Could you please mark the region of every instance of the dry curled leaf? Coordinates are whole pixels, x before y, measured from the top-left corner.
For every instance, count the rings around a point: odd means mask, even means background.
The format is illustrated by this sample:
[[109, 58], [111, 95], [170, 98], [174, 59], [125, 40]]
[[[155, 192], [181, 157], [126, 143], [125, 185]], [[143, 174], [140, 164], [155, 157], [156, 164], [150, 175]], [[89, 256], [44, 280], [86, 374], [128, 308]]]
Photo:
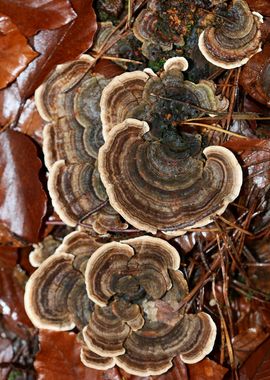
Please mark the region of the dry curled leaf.
[[34, 92], [36, 88], [40, 85], [51, 70], [58, 64], [74, 59], [91, 47], [97, 26], [95, 13], [92, 6], [92, 0], [73, 0], [72, 5], [78, 16], [66, 25], [53, 30], [43, 30], [34, 36], [32, 41], [35, 49], [40, 55], [32, 62], [28, 66], [11, 86], [0, 91], [0, 108], [2, 111], [0, 114], [0, 125], [10, 125], [16, 121], [24, 105], [24, 103]]
[[[32, 49], [28, 43], [26, 38], [20, 32], [15, 24], [11, 21], [9, 17], [4, 14], [0, 13], [0, 88], [6, 87], [8, 83], [12, 82], [38, 54]], [[1, 10], [1, 1], [0, 3], [0, 12]]]
[[244, 67], [241, 72], [240, 79], [240, 83], [243, 87], [246, 92], [257, 101], [263, 104], [270, 106], [270, 78], [269, 74], [270, 70], [270, 45], [268, 42], [259, 54], [254, 55]]
[[76, 13], [68, 0], [27, 0], [27, 5], [24, 1], [18, 0], [0, 0], [0, 11], [10, 17], [24, 35], [29, 36], [36, 34], [40, 29], [53, 29], [58, 28], [66, 24], [75, 18], [76, 18]]
[[260, 328], [254, 328], [256, 327], [248, 329], [246, 331], [234, 337], [232, 341], [236, 360], [237, 364], [242, 364], [255, 349], [267, 338], [268, 334], [267, 334]]
[[190, 364], [188, 365], [189, 377], [190, 380], [222, 380], [224, 377], [228, 370], [228, 369], [223, 367], [215, 362], [207, 358], [205, 358], [205, 359], [195, 364]]
[[41, 162], [38, 157], [36, 147], [28, 137], [21, 133], [9, 130], [0, 134], [0, 144], [2, 148], [0, 152], [0, 222], [21, 242], [30, 243], [37, 242], [42, 219], [46, 211], [46, 196], [39, 179], [39, 173], [41, 166]]
[[37, 110], [34, 99], [33, 98], [29, 98], [26, 102], [18, 120], [18, 122], [15, 128], [14, 127], [15, 130], [23, 133], [28, 135], [34, 139], [34, 140], [40, 144], [42, 144], [42, 133], [45, 123], [40, 116]]
[[36, 51], [40, 53], [40, 56], [36, 58], [18, 78], [18, 84], [21, 96], [25, 99], [32, 95], [35, 90], [42, 82], [55, 65], [74, 59], [91, 47], [94, 35], [97, 27], [95, 14], [92, 5], [92, 0], [72, 0], [72, 5], [78, 16], [74, 20], [60, 28], [52, 30], [43, 30], [33, 37], [33, 45]]
[[270, 16], [270, 13], [269, 0], [247, 0], [247, 2], [251, 9], [254, 11], [260, 12], [263, 16]]
[[239, 376], [240, 380], [268, 380], [270, 377], [270, 337], [265, 342], [258, 347], [249, 357], [240, 370]]
[[39, 336], [40, 350], [37, 355], [34, 365], [38, 375], [36, 380], [57, 380], [55, 379], [73, 380], [77, 379], [84, 380], [122, 380], [116, 367], [106, 371], [101, 371], [88, 368], [81, 363], [80, 356], [80, 345], [76, 338], [76, 334], [65, 332], [57, 332], [46, 330], [40, 330]]
[[[15, 249], [6, 247], [2, 247], [0, 250], [0, 313], [2, 316], [3, 322], [10, 328], [8, 329], [19, 335], [24, 335], [25, 328], [33, 326], [30, 321], [25, 312], [23, 299], [24, 291], [24, 284], [21, 280], [21, 273], [23, 276], [23, 273], [17, 265], [17, 253]], [[23, 329], [22, 325], [25, 326]]]
[[12, 123], [12, 122], [16, 117], [17, 114], [20, 107], [21, 98], [18, 87], [17, 82], [14, 82], [12, 85], [2, 90], [0, 90], [0, 108], [2, 111], [0, 114], [0, 131], [2, 126], [6, 126]]
[[247, 169], [248, 175], [248, 181], [255, 184], [260, 188], [265, 188], [269, 184], [270, 178], [270, 171], [269, 167], [270, 155], [270, 141], [262, 139], [255, 139], [251, 138], [243, 140], [237, 139], [232, 138], [227, 142], [223, 145], [225, 146], [234, 152], [239, 154], [243, 163], [243, 167]]

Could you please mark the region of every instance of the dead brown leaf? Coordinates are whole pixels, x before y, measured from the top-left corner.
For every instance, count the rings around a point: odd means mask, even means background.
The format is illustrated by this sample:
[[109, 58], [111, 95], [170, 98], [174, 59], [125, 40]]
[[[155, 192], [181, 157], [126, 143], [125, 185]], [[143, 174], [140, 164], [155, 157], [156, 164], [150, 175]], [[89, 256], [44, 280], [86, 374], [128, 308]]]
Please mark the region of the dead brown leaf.
[[0, 108], [3, 112], [0, 112], [0, 130], [2, 126], [6, 126], [12, 123], [16, 118], [16, 116], [20, 108], [21, 100], [21, 98], [18, 87], [17, 82], [14, 82], [12, 85], [2, 90], [0, 90]]
[[240, 380], [268, 380], [270, 377], [270, 337], [265, 342], [258, 347], [249, 357], [243, 365], [240, 370]]
[[[0, 13], [0, 85], [0, 89], [5, 87], [17, 77], [25, 68], [38, 54], [32, 49], [28, 43], [27, 39], [23, 36], [15, 24], [11, 20], [9, 17], [4, 14]], [[1, 13], [1, 5], [0, 7], [0, 11]]]
[[21, 269], [17, 265], [17, 253], [15, 249], [6, 247], [2, 247], [0, 250], [0, 314], [2, 314], [3, 321], [8, 327], [8, 329], [25, 338], [25, 329], [32, 326], [32, 325], [24, 310], [24, 303], [23, 299], [24, 291], [24, 284], [21, 280]]
[[207, 358], [205, 358], [205, 359], [195, 364], [190, 364], [188, 365], [189, 379], [192, 380], [222, 380], [224, 377], [228, 370], [228, 369], [223, 367], [215, 362]]
[[[179, 357], [175, 357], [173, 361], [173, 367], [165, 373], [163, 375], [155, 376], [149, 376], [143, 377], [132, 375], [129, 374], [122, 369], [120, 367], [118, 370], [121, 375], [120, 378], [122, 380], [175, 380], [189, 380], [189, 379], [186, 366]], [[117, 380], [119, 379], [114, 379]]]
[[18, 238], [19, 242], [23, 241], [27, 244], [37, 242], [42, 219], [46, 211], [46, 203], [47, 199], [39, 178], [39, 173], [41, 166], [41, 162], [38, 157], [36, 148], [30, 138], [21, 133], [9, 130], [0, 133], [0, 144], [2, 148], [0, 152], [0, 221], [10, 232]]
[[259, 12], [264, 16], [270, 16], [269, 0], [247, 0], [247, 2], [252, 10]]
[[46, 330], [40, 330], [39, 334], [40, 350], [37, 355], [34, 365], [37, 372], [37, 380], [57, 380], [55, 379], [73, 380], [77, 379], [82, 380], [122, 380], [120, 376], [119, 371], [115, 368], [105, 371], [101, 371], [88, 368], [81, 363], [80, 356], [80, 345], [76, 338], [76, 334], [69, 332], [57, 332]]
[[240, 79], [240, 83], [243, 87], [246, 92], [257, 101], [263, 104], [270, 106], [270, 79], [269, 75], [270, 65], [270, 42], [264, 45], [263, 49], [260, 53], [253, 56], [243, 68], [241, 71]]
[[13, 129], [28, 135], [41, 145], [43, 140], [42, 133], [45, 123], [40, 116], [37, 110], [34, 99], [33, 98], [29, 98], [26, 102], [24, 107], [21, 113], [18, 121], [16, 127]]
[[259, 328], [254, 327], [249, 329], [242, 333], [236, 336], [232, 339], [233, 346], [235, 355], [236, 363], [237, 364], [241, 365], [248, 357], [268, 336], [268, 334], [264, 332], [261, 328], [257, 327]]
[[94, 35], [97, 28], [95, 13], [92, 6], [92, 0], [72, 0], [72, 5], [78, 16], [66, 25], [53, 30], [43, 30], [34, 36], [31, 43], [40, 55], [30, 63], [26, 69], [20, 74], [15, 83], [8, 87], [0, 91], [0, 108], [2, 111], [0, 114], [0, 126], [6, 126], [16, 123], [24, 106], [26, 99], [33, 95], [34, 91], [38, 87], [53, 68], [58, 64], [74, 59], [91, 47]]
[[68, 0], [27, 0], [27, 5], [25, 2], [18, 0], [0, 0], [0, 11], [10, 17], [24, 35], [28, 36], [32, 36], [42, 29], [53, 29], [58, 28], [68, 23], [76, 17], [76, 14]]
[[18, 78], [18, 85], [22, 99], [26, 99], [32, 95], [36, 89], [42, 82], [55, 65], [74, 59], [91, 47], [94, 35], [97, 28], [95, 13], [93, 9], [91, 0], [72, 0], [72, 5], [78, 16], [78, 17], [66, 25], [60, 28], [52, 30], [43, 30], [33, 37], [33, 45], [36, 51], [40, 53], [40, 56], [36, 58]]

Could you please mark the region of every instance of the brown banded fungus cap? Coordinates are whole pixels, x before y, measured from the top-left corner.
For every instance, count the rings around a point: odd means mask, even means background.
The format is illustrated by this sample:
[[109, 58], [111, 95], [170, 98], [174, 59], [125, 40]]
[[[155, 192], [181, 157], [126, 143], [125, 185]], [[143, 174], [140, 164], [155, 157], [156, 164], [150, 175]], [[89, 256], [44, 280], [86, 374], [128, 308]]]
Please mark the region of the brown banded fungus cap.
[[194, 363], [202, 359], [212, 350], [216, 335], [216, 327], [210, 316], [205, 313], [199, 313], [195, 315], [186, 314], [185, 307], [179, 308], [179, 303], [188, 293], [187, 283], [179, 270], [180, 260], [178, 253], [170, 244], [163, 240], [147, 236], [143, 236], [118, 243], [114, 242], [103, 245], [90, 258], [87, 265], [85, 275], [87, 290], [89, 297], [95, 304], [89, 323], [83, 330], [83, 335], [85, 343], [82, 348], [81, 356], [84, 363], [91, 368], [106, 369], [116, 364], [129, 373], [141, 376], [157, 375], [166, 372], [172, 365], [172, 359], [179, 354], [184, 362]]
[[204, 10], [205, 6], [209, 10], [211, 9], [211, 5], [205, 4], [208, 2], [203, 2], [203, 8], [199, 6], [195, 1], [183, 0], [179, 1], [171, 0], [162, 1], [158, 0], [148, 0], [146, 9], [142, 10], [134, 22], [133, 32], [137, 39], [142, 42], [142, 53], [149, 59], [154, 59], [160, 56], [162, 57], [166, 56], [168, 58], [176, 54], [175, 50], [181, 49], [185, 44], [185, 42], [192, 33], [196, 34], [194, 29], [198, 27], [197, 23], [199, 19], [205, 15]]
[[[118, 214], [113, 210], [109, 204], [99, 209], [107, 199], [106, 192], [100, 180], [96, 164], [99, 147], [103, 144], [102, 129], [100, 118], [100, 99], [102, 90], [109, 81], [100, 74], [94, 74], [90, 72], [92, 57], [83, 54], [80, 59], [58, 66], [36, 92], [35, 97], [37, 107], [42, 117], [49, 122], [45, 127], [43, 133], [43, 147], [45, 162], [49, 170], [49, 177], [48, 186], [54, 208], [62, 220], [70, 226], [75, 226], [81, 222], [91, 225], [96, 232], [102, 234], [112, 227], [121, 229], [126, 228], [127, 224], [122, 222]], [[91, 211], [98, 210], [90, 215]]]
[[104, 89], [102, 93], [100, 102], [101, 112], [100, 117], [101, 117], [103, 133], [104, 138], [105, 138], [113, 126], [129, 117], [130, 111], [139, 106], [143, 95], [144, 87], [149, 78], [149, 74], [142, 71], [135, 71], [133, 72], [128, 72], [115, 77]]
[[[218, 146], [209, 146], [202, 151], [192, 151], [193, 140], [184, 139], [175, 134], [171, 134], [168, 138], [169, 143], [174, 138], [174, 143], [169, 144], [165, 141], [159, 141], [148, 139], [149, 127], [147, 123], [132, 119], [127, 119], [126, 121], [114, 127], [100, 151], [99, 158], [99, 170], [112, 206], [131, 224], [137, 228], [155, 234], [157, 230], [170, 231], [175, 235], [179, 234], [184, 228], [203, 226], [211, 222], [211, 216], [223, 214], [228, 204], [238, 196], [242, 183], [242, 170], [235, 157], [228, 149]], [[173, 146], [178, 143], [178, 147]]]
[[45, 237], [43, 241], [37, 244], [33, 244], [33, 250], [30, 252], [29, 257], [30, 264], [34, 267], [39, 267], [43, 261], [44, 261], [55, 252], [56, 249], [60, 244], [59, 240], [55, 239], [52, 235], [49, 235]]
[[173, 124], [177, 125], [185, 119], [196, 117], [205, 109], [207, 114], [216, 111], [223, 111], [227, 108], [228, 102], [226, 98], [221, 99], [220, 97], [215, 95], [215, 86], [212, 81], [202, 80], [197, 84], [190, 81], [184, 80], [183, 71], [187, 71], [188, 63], [184, 57], [175, 57], [167, 60], [164, 65], [164, 70], [159, 76], [154, 74], [150, 68], [143, 71], [135, 71], [131, 73], [125, 73], [115, 77], [111, 81], [103, 90], [100, 103], [101, 107], [101, 116], [104, 139], [106, 139], [110, 130], [116, 125], [128, 118], [134, 118], [148, 122], [151, 126], [152, 131], [157, 123], [157, 127], [161, 132], [162, 127]]
[[232, 69], [243, 65], [255, 54], [261, 50], [261, 33], [260, 28], [262, 21], [263, 23], [262, 17], [259, 13], [250, 11], [249, 7], [245, 0], [233, 0], [233, 4], [226, 14], [217, 19], [217, 25], [209, 27], [204, 31], [201, 34], [199, 38], [199, 46], [200, 50], [207, 60], [217, 66], [227, 69]]
[[87, 261], [93, 252], [102, 245], [92, 237], [83, 232], [76, 231], [66, 236], [62, 243], [54, 254], [45, 260], [31, 276], [26, 285], [25, 296], [25, 309], [32, 322], [36, 327], [54, 330], [69, 330], [76, 326], [81, 330], [88, 322], [93, 305], [87, 295], [84, 278], [84, 272]]

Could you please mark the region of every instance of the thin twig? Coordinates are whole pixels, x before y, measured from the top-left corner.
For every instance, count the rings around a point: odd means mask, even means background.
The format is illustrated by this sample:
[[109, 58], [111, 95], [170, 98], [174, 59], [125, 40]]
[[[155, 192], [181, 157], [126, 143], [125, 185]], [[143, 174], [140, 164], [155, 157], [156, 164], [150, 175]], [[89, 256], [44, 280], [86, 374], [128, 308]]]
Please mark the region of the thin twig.
[[228, 130], [223, 129], [220, 127], [212, 125], [210, 125], [202, 123], [190, 122], [184, 121], [180, 123], [182, 124], [192, 126], [199, 126], [208, 129], [223, 133], [229, 135], [240, 138], [245, 139], [247, 139], [247, 137], [243, 135], [238, 134], [234, 132], [232, 132]]

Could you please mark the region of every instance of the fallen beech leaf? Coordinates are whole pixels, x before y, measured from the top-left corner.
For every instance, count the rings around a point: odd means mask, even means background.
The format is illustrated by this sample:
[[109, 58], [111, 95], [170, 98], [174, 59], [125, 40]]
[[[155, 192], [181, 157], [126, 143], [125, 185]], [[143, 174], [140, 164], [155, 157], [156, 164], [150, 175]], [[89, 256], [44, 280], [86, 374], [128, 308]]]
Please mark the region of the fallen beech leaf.
[[31, 98], [27, 100], [21, 113], [18, 121], [16, 126], [14, 130], [21, 132], [30, 136], [31, 137], [41, 145], [43, 140], [42, 133], [45, 123], [39, 114], [36, 107], [35, 102], [33, 98]]
[[94, 68], [94, 72], [97, 73], [104, 75], [107, 78], [111, 78], [118, 75], [122, 74], [124, 71], [120, 66], [114, 63], [109, 60], [102, 59], [98, 61]]
[[189, 377], [190, 380], [222, 380], [224, 377], [228, 370], [228, 369], [223, 367], [215, 362], [207, 358], [205, 358], [205, 359], [195, 364], [190, 364], [188, 365]]
[[240, 380], [268, 380], [270, 377], [270, 337], [265, 342], [258, 347], [249, 357], [246, 361], [241, 368], [239, 373], [240, 377]]
[[249, 329], [255, 328], [257, 329], [259, 328], [265, 332], [270, 333], [270, 313], [269, 304], [260, 302], [254, 299], [255, 298], [249, 299], [242, 295], [233, 299], [231, 303], [232, 309], [236, 316], [237, 316], [237, 320], [235, 326], [238, 334], [243, 334]]
[[0, 14], [0, 88], [6, 87], [8, 83], [12, 82], [38, 54], [29, 46], [27, 40], [21, 33], [18, 29], [16, 25], [11, 21], [9, 17], [1, 13]]
[[96, 29], [97, 29], [96, 18], [92, 5], [92, 0], [72, 0], [72, 5], [78, 16], [75, 20], [60, 28], [53, 30], [43, 30], [33, 37], [33, 45], [36, 51], [41, 55], [35, 59], [17, 79], [21, 97], [25, 99], [33, 95], [34, 91], [42, 82], [55, 65], [74, 59], [91, 47]]
[[142, 377], [128, 374], [128, 373], [123, 370], [124, 369], [118, 368], [118, 369], [121, 374], [120, 379], [123, 380], [176, 380], [189, 380], [187, 369], [186, 365], [183, 363], [179, 357], [176, 357], [173, 361], [173, 367], [165, 373], [161, 375], [157, 376], [150, 376]]
[[263, 104], [270, 106], [270, 75], [269, 77], [270, 69], [270, 42], [264, 46], [262, 51], [258, 54], [254, 55], [243, 68], [241, 72], [240, 79], [240, 83], [243, 87], [246, 92], [257, 101]]
[[0, 110], [1, 108], [0, 117], [0, 129], [2, 128], [1, 127], [10, 125], [15, 119], [18, 112], [20, 108], [21, 100], [21, 98], [18, 87], [17, 82], [14, 82], [12, 85], [2, 90], [0, 90]]
[[121, 380], [119, 371], [115, 368], [105, 371], [94, 370], [85, 366], [82, 363], [80, 359], [80, 345], [76, 338], [76, 334], [69, 332], [57, 332], [46, 330], [40, 330], [39, 335], [40, 350], [36, 356], [34, 366], [38, 375], [37, 380], [54, 380], [58, 379], [69, 380], [73, 380], [77, 379], [82, 380]]
[[241, 365], [248, 357], [268, 336], [261, 328], [250, 328], [244, 332], [234, 337], [233, 337], [232, 341], [237, 365], [239, 364]]
[[[14, 248], [2, 247], [0, 249], [0, 312], [5, 323], [9, 328], [10, 330], [19, 335], [24, 335], [24, 331], [27, 327], [31, 327], [32, 325], [24, 310], [24, 303], [23, 299], [24, 295], [24, 286], [20, 280], [20, 270], [17, 264], [17, 253]], [[21, 325], [25, 326], [24, 329]]]
[[244, 161], [244, 165], [248, 168], [248, 174], [254, 184], [255, 183], [261, 189], [266, 187], [270, 182], [270, 168], [269, 164], [270, 160], [270, 140], [259, 140], [254, 143], [254, 148], [250, 151], [251, 150], [244, 151], [241, 155], [242, 160]]
[[269, 0], [247, 0], [247, 4], [248, 3], [251, 10], [256, 11], [260, 13], [264, 16], [270, 16]]
[[36, 34], [40, 29], [53, 29], [58, 28], [68, 23], [76, 17], [76, 14], [68, 0], [27, 0], [27, 2], [19, 0], [0, 0], [0, 11], [10, 17], [24, 35], [29, 36]]
[[0, 133], [0, 144], [1, 148], [0, 155], [0, 222], [14, 234], [20, 237], [30, 243], [37, 242], [42, 219], [46, 211], [46, 196], [39, 179], [39, 171], [41, 167], [41, 162], [37, 156], [37, 150], [31, 139], [21, 133], [9, 130]]
[[269, 184], [270, 180], [270, 169], [269, 165], [270, 157], [270, 140], [258, 139], [248, 139], [241, 141], [238, 139], [233, 138], [224, 144], [224, 146], [230, 149], [235, 153], [238, 153], [243, 161], [244, 167], [246, 167], [250, 178], [252, 183], [256, 184], [260, 189], [265, 188]]
[[27, 243], [26, 241], [18, 236], [17, 236], [10, 231], [7, 227], [2, 224], [0, 224], [0, 246], [19, 247], [24, 247]]

